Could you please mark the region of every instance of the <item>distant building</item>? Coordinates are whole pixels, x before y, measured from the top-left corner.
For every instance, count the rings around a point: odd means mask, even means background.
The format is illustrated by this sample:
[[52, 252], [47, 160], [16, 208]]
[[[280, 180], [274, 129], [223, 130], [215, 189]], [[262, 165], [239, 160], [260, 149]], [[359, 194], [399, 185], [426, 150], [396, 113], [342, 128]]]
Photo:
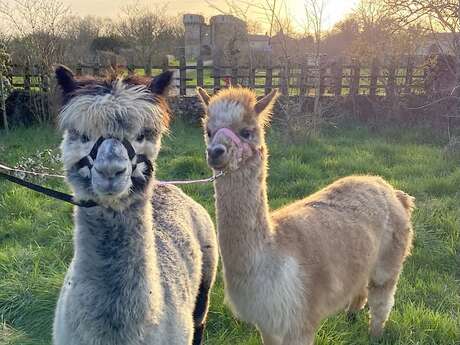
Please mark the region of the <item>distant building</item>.
[[182, 17], [185, 29], [185, 53], [188, 60], [200, 57], [205, 58], [211, 58], [214, 60], [228, 61], [231, 56], [239, 56], [239, 58], [246, 57], [250, 49], [253, 52], [271, 52], [268, 35], [254, 35], [248, 34], [247, 26], [244, 21], [231, 15], [217, 15], [210, 18], [209, 24], [206, 23], [203, 16], [194, 14], [186, 14]]
[[203, 16], [194, 14], [186, 14], [182, 17], [185, 29], [185, 54], [187, 60], [196, 59], [201, 56], [204, 59], [212, 59], [224, 65], [232, 65], [248, 61], [249, 54], [258, 61], [263, 61], [269, 56], [276, 60], [283, 59], [287, 54], [292, 61], [301, 61], [313, 50], [312, 37], [297, 39], [280, 32], [271, 38], [267, 35], [253, 34], [249, 34], [246, 22], [232, 15], [217, 15], [210, 18], [209, 24], [206, 23]]
[[187, 59], [194, 59], [201, 55], [207, 55], [202, 52], [203, 49], [210, 50], [210, 26], [206, 24], [203, 15], [187, 14], [183, 15], [183, 22], [185, 29], [185, 54]]
[[271, 52], [272, 50], [270, 43], [270, 37], [267, 35], [249, 35], [249, 45], [251, 50], [257, 52]]
[[440, 54], [451, 55], [455, 55], [454, 48], [454, 43], [457, 39], [458, 44], [460, 40], [460, 33], [443, 32], [429, 34], [426, 39], [424, 39], [422, 43], [416, 51], [416, 55], [426, 56]]

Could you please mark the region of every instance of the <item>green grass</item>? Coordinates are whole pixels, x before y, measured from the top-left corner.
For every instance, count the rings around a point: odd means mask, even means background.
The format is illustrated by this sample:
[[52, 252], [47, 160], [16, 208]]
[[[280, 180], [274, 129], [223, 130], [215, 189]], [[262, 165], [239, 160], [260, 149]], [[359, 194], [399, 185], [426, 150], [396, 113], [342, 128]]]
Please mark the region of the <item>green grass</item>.
[[[269, 191], [271, 207], [275, 208], [313, 192], [342, 176], [357, 173], [377, 174], [416, 197], [418, 207], [414, 215], [416, 238], [413, 254], [405, 265], [396, 297], [396, 303], [384, 336], [377, 344], [418, 345], [460, 345], [460, 207], [459, 202], [460, 162], [442, 159], [442, 140], [425, 130], [407, 129], [382, 130], [378, 133], [371, 133], [366, 129], [355, 125], [345, 128], [325, 131], [321, 138], [287, 146], [274, 128], [269, 132], [270, 162]], [[72, 256], [72, 228], [71, 207], [0, 180], [0, 345], [49, 345], [54, 307], [66, 268]], [[204, 160], [204, 147], [200, 129], [187, 126], [179, 122], [174, 125], [169, 136], [165, 140], [158, 164], [159, 178], [168, 179], [205, 177], [211, 174]], [[19, 162], [33, 165], [37, 159], [45, 160], [44, 165], [59, 168], [59, 163], [52, 159], [52, 154], [58, 151], [59, 136], [50, 128], [16, 129], [9, 134], [0, 131], [0, 161], [13, 165]], [[257, 332], [250, 326], [234, 319], [223, 302], [222, 282], [220, 277], [212, 293], [212, 303], [207, 332], [206, 344], [243, 345], [261, 344]], [[348, 322], [343, 313], [325, 320], [319, 330], [316, 339], [316, 345], [360, 345], [369, 344], [366, 312], [361, 312], [356, 322]], [[212, 185], [186, 186], [185, 191], [202, 204], [214, 215]], [[60, 181], [46, 184], [56, 188], [67, 189]], [[51, 154], [37, 155], [46, 149], [52, 149]], [[23, 157], [34, 157], [27, 162]]]

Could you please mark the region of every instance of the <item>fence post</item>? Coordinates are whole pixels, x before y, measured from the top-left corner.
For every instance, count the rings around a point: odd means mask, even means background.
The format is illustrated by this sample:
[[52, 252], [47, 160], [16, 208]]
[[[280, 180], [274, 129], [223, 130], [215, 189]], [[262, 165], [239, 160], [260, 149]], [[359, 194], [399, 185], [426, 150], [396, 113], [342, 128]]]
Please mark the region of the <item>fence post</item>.
[[128, 72], [129, 77], [130, 76], [133, 76], [135, 73], [135, 65], [133, 64], [128, 64], [127, 68]]
[[405, 81], [405, 92], [406, 94], [410, 94], [412, 90], [413, 76], [414, 68], [414, 64], [413, 57], [411, 56], [408, 57], [406, 72]]
[[144, 75], [148, 77], [150, 77], [152, 73], [152, 64], [151, 57], [148, 57], [148, 58], [145, 65], [144, 66]]
[[281, 75], [279, 76], [281, 93], [282, 95], [287, 96], [289, 93], [289, 82], [290, 72], [290, 68], [288, 60], [286, 60], [284, 64], [281, 66], [280, 73]]
[[387, 90], [387, 92], [386, 96], [391, 97], [391, 98], [395, 96], [396, 78], [396, 70], [395, 63], [394, 59], [392, 59], [388, 68]]
[[326, 71], [326, 69], [320, 59], [319, 73], [320, 81], [319, 79], [320, 87], [320, 96], [323, 96], [325, 92]]
[[359, 94], [360, 74], [360, 67], [359, 63], [357, 59], [352, 59], [351, 73], [350, 94], [354, 96], [355, 96]]
[[232, 86], [236, 86], [238, 83], [238, 67], [235, 65], [233, 65], [231, 69], [231, 81], [230, 85]]
[[423, 81], [424, 85], [423, 86], [424, 94], [427, 95], [431, 95], [432, 91], [433, 93], [432, 83], [428, 82], [429, 79], [428, 70], [427, 68], [424, 68], [423, 73]]
[[185, 96], [187, 91], [186, 82], [186, 71], [187, 71], [186, 67], [186, 63], [185, 48], [180, 47], [180, 51], [179, 66], [180, 84], [180, 88], [179, 86], [181, 96]]
[[196, 68], [197, 78], [197, 86], [202, 87], [204, 86], [204, 70], [203, 66], [204, 66], [203, 60], [201, 56], [199, 56], [197, 60]]
[[76, 70], [76, 74], [77, 76], [81, 76], [82, 74], [82, 65], [80, 61], [78, 64], [77, 62]]
[[343, 61], [344, 60], [340, 59], [335, 62], [334, 71], [334, 82], [335, 80], [334, 87], [334, 94], [336, 97], [340, 97], [342, 93], [343, 83]]
[[248, 71], [249, 75], [248, 79], [249, 85], [250, 88], [255, 89], [255, 80], [256, 70], [251, 64]]
[[265, 95], [269, 94], [272, 90], [273, 80], [273, 73], [272, 62], [271, 57], [269, 57], [266, 68], [265, 85]]
[[378, 59], [374, 58], [372, 62], [371, 68], [370, 83], [369, 90], [369, 94], [371, 98], [375, 98], [377, 94], [377, 89], [378, 77], [380, 72], [380, 68]]
[[98, 63], [97, 61], [93, 67], [93, 75], [98, 76], [100, 73], [100, 67], [99, 60]]
[[30, 70], [30, 66], [29, 62], [27, 62], [24, 68], [24, 90], [28, 92], [30, 92], [31, 81]]
[[300, 75], [298, 79], [299, 97], [301, 97], [306, 96], [307, 90], [307, 77], [308, 69], [307, 62], [303, 62], [300, 67]]
[[161, 66], [162, 72], [165, 72], [169, 70], [169, 61], [167, 56], [163, 56], [165, 57], [162, 60], [162, 64]]
[[49, 89], [49, 78], [48, 73], [44, 70], [42, 71], [41, 72], [41, 88], [44, 93], [48, 93]]
[[220, 71], [221, 71], [218, 65], [216, 63], [213, 67], [213, 76], [214, 92], [217, 92], [220, 88], [221, 79], [220, 76]]

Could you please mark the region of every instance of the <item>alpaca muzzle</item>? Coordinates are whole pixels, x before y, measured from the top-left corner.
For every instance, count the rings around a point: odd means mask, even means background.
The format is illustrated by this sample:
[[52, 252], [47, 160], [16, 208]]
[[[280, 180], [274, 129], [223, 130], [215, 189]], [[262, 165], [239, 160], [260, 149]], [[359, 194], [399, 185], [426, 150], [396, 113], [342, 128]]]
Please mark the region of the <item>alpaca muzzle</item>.
[[[110, 138], [104, 138], [102, 135], [95, 143], [92, 148], [89, 154], [83, 158], [75, 164], [75, 168], [79, 170], [86, 167], [90, 170], [94, 167], [94, 162], [97, 158], [98, 152], [101, 146], [106, 139], [117, 140]], [[131, 144], [128, 140], [124, 139], [121, 143], [126, 150], [128, 157], [131, 162], [132, 167], [132, 171], [134, 171], [139, 163], [144, 162], [149, 162], [148, 158], [144, 155], [140, 155], [136, 154], [135, 150]]]
[[[94, 144], [89, 154], [76, 163], [74, 167], [79, 171], [84, 168], [88, 168], [90, 174], [89, 178], [102, 184], [103, 188], [109, 190], [116, 185], [116, 179], [120, 180], [129, 174], [127, 167], [131, 164], [131, 178], [134, 191], [141, 191], [145, 186], [152, 175], [153, 171], [153, 165], [146, 155], [141, 154], [137, 154], [135, 150], [129, 141], [125, 139], [123, 141], [112, 138], [105, 138], [101, 136]], [[143, 172], [144, 178], [140, 177], [136, 177], [132, 174], [140, 163], [144, 163], [146, 167]]]
[[[208, 149], [208, 157], [211, 165], [219, 167], [219, 163], [227, 161], [227, 165], [229, 159], [228, 155], [231, 150], [228, 146], [229, 144], [233, 146], [236, 150], [236, 155], [235, 159], [237, 164], [241, 163], [245, 159], [250, 158], [253, 154], [253, 150], [250, 145], [242, 140], [233, 130], [224, 127], [219, 129], [215, 134], [211, 144]], [[233, 168], [237, 168], [236, 166]]]

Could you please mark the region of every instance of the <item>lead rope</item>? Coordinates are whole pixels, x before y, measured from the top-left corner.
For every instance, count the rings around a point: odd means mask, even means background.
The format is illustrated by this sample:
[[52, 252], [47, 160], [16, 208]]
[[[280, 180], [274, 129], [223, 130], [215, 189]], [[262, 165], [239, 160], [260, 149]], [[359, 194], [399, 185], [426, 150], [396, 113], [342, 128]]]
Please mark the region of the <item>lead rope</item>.
[[[0, 172], [0, 176], [9, 181], [53, 198], [70, 203], [73, 205], [87, 208], [99, 205], [93, 201], [75, 201], [71, 195], [35, 184], [7, 173]], [[157, 181], [157, 184], [162, 186], [167, 185], [182, 185], [201, 184], [210, 183], [225, 175], [225, 171], [220, 171], [220, 172], [208, 178], [192, 180], [161, 181]], [[65, 179], [65, 176], [56, 174], [39, 173], [20, 169], [15, 169], [2, 164], [0, 164], [0, 169], [6, 171], [14, 173], [20, 173], [33, 176], [58, 178]]]
[[[75, 201], [71, 195], [58, 191], [41, 186], [22, 179], [6, 173], [0, 172], [0, 177], [2, 177], [9, 181], [40, 193], [62, 201], [67, 202], [73, 205], [82, 207], [87, 208], [97, 206], [96, 202], [90, 200], [86, 201]], [[1, 164], [0, 163], [0, 168], [9, 171], [15, 172], [19, 172], [36, 176], [47, 176], [63, 178], [63, 176], [59, 175], [30, 172], [23, 170], [10, 168]]]

